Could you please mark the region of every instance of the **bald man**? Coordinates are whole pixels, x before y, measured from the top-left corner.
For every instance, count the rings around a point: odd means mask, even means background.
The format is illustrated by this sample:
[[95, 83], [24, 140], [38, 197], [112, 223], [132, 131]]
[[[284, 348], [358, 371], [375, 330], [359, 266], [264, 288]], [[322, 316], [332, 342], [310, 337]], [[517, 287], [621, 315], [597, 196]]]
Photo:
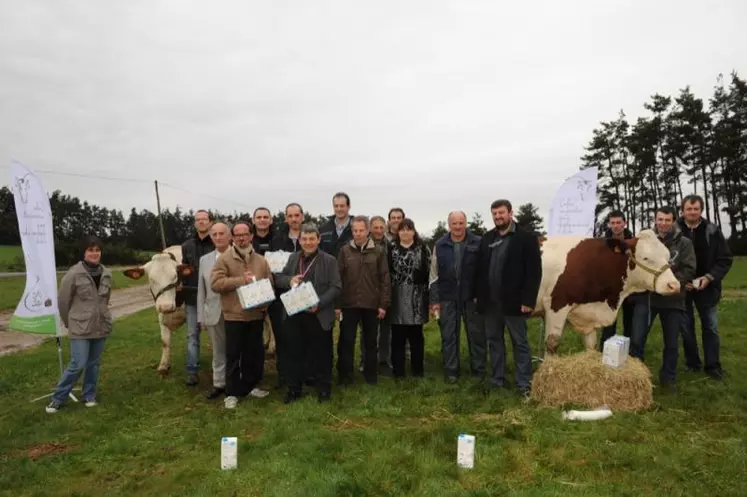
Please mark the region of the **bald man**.
[[224, 321], [221, 308], [220, 295], [212, 291], [210, 278], [212, 270], [217, 260], [230, 246], [232, 238], [229, 226], [222, 222], [217, 222], [210, 228], [210, 236], [216, 249], [200, 258], [197, 305], [198, 324], [202, 329], [206, 329], [211, 339], [213, 356], [212, 362], [213, 376], [213, 387], [204, 394], [209, 401], [224, 395], [225, 386], [226, 352], [225, 347], [226, 343]]
[[456, 383], [460, 376], [460, 336], [461, 322], [464, 321], [470, 356], [470, 368], [472, 376], [479, 380], [484, 378], [486, 370], [486, 337], [482, 318], [475, 312], [474, 293], [474, 279], [481, 238], [467, 230], [467, 218], [463, 211], [454, 211], [448, 215], [449, 232], [436, 242], [431, 260], [430, 279], [430, 296], [431, 312], [438, 317], [441, 332], [445, 382]]

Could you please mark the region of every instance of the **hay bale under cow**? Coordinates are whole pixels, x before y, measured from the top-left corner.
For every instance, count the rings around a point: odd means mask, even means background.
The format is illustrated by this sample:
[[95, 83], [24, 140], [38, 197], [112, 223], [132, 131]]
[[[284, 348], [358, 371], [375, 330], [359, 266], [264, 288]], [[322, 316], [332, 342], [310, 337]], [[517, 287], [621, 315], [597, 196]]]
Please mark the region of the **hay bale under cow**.
[[653, 400], [653, 387], [650, 370], [638, 359], [629, 357], [621, 368], [613, 368], [602, 363], [602, 355], [599, 351], [591, 350], [568, 356], [547, 356], [534, 375], [531, 390], [531, 399], [546, 407], [558, 407], [570, 404], [578, 404], [594, 409], [605, 405], [614, 411], [635, 411], [649, 408]]

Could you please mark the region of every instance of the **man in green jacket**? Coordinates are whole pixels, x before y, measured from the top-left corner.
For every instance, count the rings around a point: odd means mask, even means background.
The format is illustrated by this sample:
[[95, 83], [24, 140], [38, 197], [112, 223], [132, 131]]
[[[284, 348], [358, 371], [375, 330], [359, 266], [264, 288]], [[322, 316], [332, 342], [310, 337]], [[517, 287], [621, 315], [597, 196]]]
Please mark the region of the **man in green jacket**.
[[683, 235], [677, 223], [675, 210], [670, 207], [660, 207], [656, 213], [654, 231], [669, 250], [671, 269], [681, 285], [682, 291], [677, 295], [665, 296], [650, 292], [634, 294], [631, 299], [634, 304], [631, 337], [630, 355], [643, 361], [645, 345], [650, 328], [656, 316], [659, 315], [663, 331], [664, 345], [662, 366], [660, 372], [660, 384], [673, 386], [675, 382], [678, 353], [678, 338], [680, 330], [685, 323], [685, 302], [686, 298], [685, 285], [695, 277], [696, 263], [695, 252], [691, 241]]

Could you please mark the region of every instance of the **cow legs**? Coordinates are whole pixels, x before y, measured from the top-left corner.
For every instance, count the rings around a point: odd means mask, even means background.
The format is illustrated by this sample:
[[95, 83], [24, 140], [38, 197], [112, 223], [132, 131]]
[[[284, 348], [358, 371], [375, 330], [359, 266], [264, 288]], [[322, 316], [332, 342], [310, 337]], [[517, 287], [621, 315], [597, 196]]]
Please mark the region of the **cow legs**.
[[160, 362], [157, 371], [163, 377], [167, 376], [170, 369], [171, 345], [171, 331], [163, 322], [163, 315], [159, 315], [159, 323], [161, 330], [162, 354]]
[[567, 316], [570, 311], [570, 306], [565, 307], [556, 312], [551, 310], [551, 299], [547, 298], [544, 303], [545, 309], [545, 332], [546, 336], [545, 340], [546, 350], [546, 354], [554, 354], [559, 346]]
[[591, 332], [585, 333], [583, 337], [586, 350], [596, 350], [597, 340], [597, 336], [596, 329], [593, 329]]
[[267, 354], [271, 356], [275, 354], [276, 350], [276, 344], [271, 321], [268, 314], [266, 315], [264, 320], [263, 335], [263, 341]]

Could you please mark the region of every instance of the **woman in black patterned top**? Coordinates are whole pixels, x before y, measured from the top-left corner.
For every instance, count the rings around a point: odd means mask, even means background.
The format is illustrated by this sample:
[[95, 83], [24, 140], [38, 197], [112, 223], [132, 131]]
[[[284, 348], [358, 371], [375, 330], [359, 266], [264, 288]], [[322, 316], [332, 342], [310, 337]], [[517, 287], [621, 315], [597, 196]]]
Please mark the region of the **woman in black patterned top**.
[[422, 377], [424, 369], [424, 346], [423, 325], [429, 321], [428, 306], [428, 288], [430, 260], [430, 251], [419, 237], [412, 220], [406, 217], [398, 228], [398, 238], [391, 246], [388, 254], [392, 287], [392, 297], [389, 315], [392, 333], [392, 353], [393, 373], [395, 377], [405, 377], [405, 344], [409, 341], [411, 361], [411, 369], [413, 376]]

